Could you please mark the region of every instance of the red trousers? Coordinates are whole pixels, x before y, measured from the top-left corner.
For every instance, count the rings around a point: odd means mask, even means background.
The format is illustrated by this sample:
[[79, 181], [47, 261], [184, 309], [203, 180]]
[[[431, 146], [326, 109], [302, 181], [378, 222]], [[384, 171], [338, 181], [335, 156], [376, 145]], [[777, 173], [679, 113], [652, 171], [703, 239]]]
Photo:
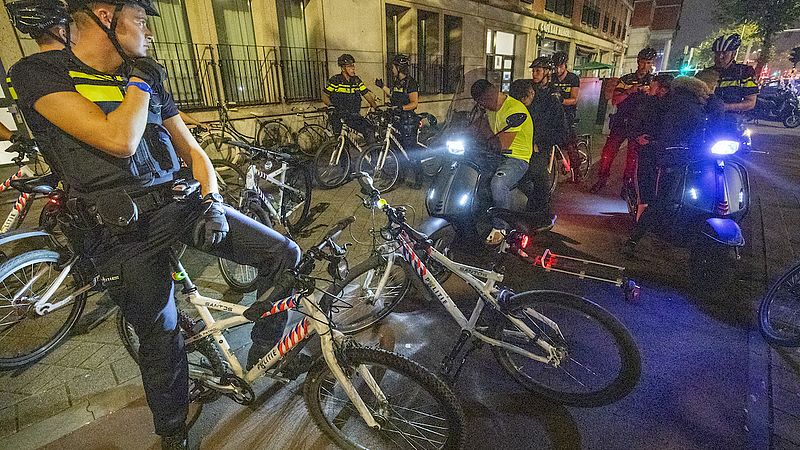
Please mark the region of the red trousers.
[[[598, 176], [607, 178], [610, 173], [611, 166], [622, 144], [627, 138], [616, 133], [612, 132], [608, 137], [602, 151], [599, 171]], [[628, 140], [627, 146], [626, 165], [625, 163], [624, 178], [633, 178], [636, 173], [639, 149], [640, 145], [636, 141]]]

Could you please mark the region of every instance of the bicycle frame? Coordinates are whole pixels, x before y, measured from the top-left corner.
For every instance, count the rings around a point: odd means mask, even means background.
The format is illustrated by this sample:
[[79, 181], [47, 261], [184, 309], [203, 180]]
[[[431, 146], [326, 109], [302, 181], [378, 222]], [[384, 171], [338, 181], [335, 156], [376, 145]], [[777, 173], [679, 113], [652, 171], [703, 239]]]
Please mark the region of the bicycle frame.
[[[94, 278], [91, 282], [72, 292], [67, 296], [55, 303], [50, 303], [51, 299], [59, 288], [75, 267], [78, 257], [72, 257], [65, 265], [63, 270], [59, 273], [57, 277], [50, 285], [42, 296], [33, 304], [36, 314], [43, 316], [69, 304], [79, 296], [95, 287], [99, 281], [99, 277]], [[21, 302], [25, 294], [36, 281], [49, 271], [49, 268], [44, 267], [36, 273], [32, 275], [30, 280], [15, 293], [11, 300], [12, 303]]]
[[348, 141], [360, 154], [363, 150], [356, 140], [351, 138], [351, 134], [358, 133], [342, 121], [341, 123], [342, 127], [338, 138], [339, 144], [337, 147], [336, 151], [332, 152], [331, 156], [329, 160], [329, 165], [333, 166], [338, 165], [343, 151], [347, 151], [345, 147]]
[[[278, 169], [268, 173], [259, 169], [255, 163], [251, 163], [246, 174], [245, 189], [257, 192], [261, 201], [267, 208], [271, 216], [280, 219], [283, 206], [283, 201], [285, 190], [289, 190], [302, 195], [303, 194], [300, 190], [285, 183], [286, 174], [289, 170], [289, 166], [284, 160]], [[267, 197], [258, 185], [256, 179], [262, 179], [278, 187], [280, 192], [278, 202], [280, 211], [276, 211]], [[286, 212], [286, 216], [290, 215], [298, 208], [303, 205], [298, 203], [291, 211]]]
[[[24, 218], [28, 208], [36, 195], [22, 192], [18, 197], [12, 209], [0, 229], [0, 233], [5, 233], [16, 227], [17, 223]], [[32, 177], [35, 175], [28, 166], [24, 165], [14, 174], [5, 181], [0, 187], [0, 193], [8, 189], [12, 180], [28, 177]]]

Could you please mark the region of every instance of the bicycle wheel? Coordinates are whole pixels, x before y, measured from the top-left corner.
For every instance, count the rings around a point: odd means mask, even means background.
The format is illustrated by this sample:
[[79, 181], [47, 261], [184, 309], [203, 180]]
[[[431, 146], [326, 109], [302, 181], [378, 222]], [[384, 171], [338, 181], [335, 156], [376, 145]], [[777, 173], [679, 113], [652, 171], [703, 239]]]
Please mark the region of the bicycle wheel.
[[211, 134], [200, 143], [200, 146], [213, 162], [215, 160], [222, 160], [230, 162], [234, 162], [238, 154], [238, 148], [230, 145], [225, 142], [227, 140], [221, 135]]
[[800, 264], [796, 264], [784, 273], [770, 288], [760, 304], [759, 309], [759, 325], [761, 333], [770, 344], [788, 347], [800, 347]]
[[592, 159], [591, 152], [586, 141], [581, 141], [577, 142], [576, 149], [580, 159], [580, 163], [577, 169], [579, 174], [583, 178], [587, 177], [592, 164]]
[[288, 228], [290, 233], [294, 233], [301, 229], [307, 219], [311, 204], [312, 186], [311, 175], [306, 167], [295, 166], [289, 168], [286, 173], [285, 183], [300, 192], [284, 189], [281, 206], [281, 220]]
[[63, 232], [58, 220], [63, 206], [55, 204], [48, 201], [43, 207], [39, 217], [39, 226], [50, 234], [49, 239], [51, 244], [55, 250], [62, 251], [67, 251], [70, 247], [69, 240]]
[[338, 187], [344, 184], [347, 180], [350, 173], [351, 163], [351, 158], [349, 150], [349, 145], [345, 142], [343, 145], [341, 139], [327, 141], [321, 145], [314, 158], [313, 173], [316, 184], [323, 189], [330, 189]]
[[[352, 347], [338, 352], [340, 367], [351, 382], [373, 416], [382, 427], [378, 430], [368, 427], [323, 359], [318, 360], [306, 377], [303, 387], [303, 396], [312, 418], [319, 428], [341, 448], [352, 449], [384, 449], [407, 448], [456, 449], [464, 445], [465, 435], [463, 411], [451, 390], [442, 380], [420, 365], [404, 357], [384, 350]], [[373, 391], [364, 381], [358, 372], [358, 368], [366, 368], [375, 380], [385, 396], [383, 400], [376, 399]]]
[[296, 139], [298, 145], [302, 153], [310, 157], [314, 157], [322, 144], [327, 140], [333, 137], [333, 135], [331, 131], [320, 125], [314, 124], [306, 124], [298, 131]]
[[[625, 327], [611, 314], [599, 306], [583, 298], [558, 291], [530, 291], [509, 298], [507, 313], [520, 320], [535, 333], [536, 338], [543, 340], [555, 348], [558, 363], [542, 363], [501, 347], [493, 346], [493, 352], [502, 366], [513, 378], [527, 389], [555, 402], [570, 406], [592, 407], [610, 404], [624, 397], [634, 389], [640, 376], [641, 364], [639, 352], [632, 337]], [[500, 317], [489, 327], [489, 335], [541, 357], [551, 356], [520, 329], [507, 319]]]
[[558, 153], [553, 150], [553, 153], [551, 153], [551, 159], [548, 166], [548, 181], [550, 188], [550, 194], [552, 195], [555, 191], [557, 186], [559, 174], [559, 169], [560, 161], [554, 156]]
[[431, 178], [437, 175], [441, 170], [443, 166], [443, 160], [441, 152], [427, 148], [422, 148], [421, 153], [420, 165], [424, 175]]
[[54, 303], [63, 299], [75, 291], [79, 283], [78, 278], [73, 274], [56, 285], [63, 270], [59, 253], [48, 250], [35, 250], [15, 256], [0, 265], [0, 369], [11, 369], [30, 364], [42, 358], [64, 340], [79, 318], [85, 306], [86, 294], [80, 294], [69, 304], [42, 315], [35, 313], [34, 303], [50, 288], [56, 287], [50, 303]]
[[[222, 276], [225, 281], [232, 290], [239, 293], [246, 293], [251, 292], [256, 289], [256, 285], [258, 272], [256, 268], [251, 266], [240, 264], [220, 257], [218, 260], [219, 268]], [[249, 205], [241, 212], [245, 215], [265, 225], [270, 226], [270, 221], [267, 214], [260, 205], [254, 203]]]
[[395, 152], [392, 148], [385, 149], [383, 144], [373, 144], [365, 149], [358, 158], [357, 169], [360, 172], [365, 172], [373, 177], [373, 184], [375, 188], [382, 192], [389, 192], [395, 185], [399, 177], [400, 168], [398, 159]]
[[347, 277], [330, 288], [330, 292], [335, 298], [334, 303], [336, 307], [332, 313], [332, 320], [340, 331], [346, 334], [352, 334], [363, 330], [378, 322], [390, 313], [409, 291], [411, 284], [411, 280], [407, 275], [400, 257], [396, 256], [384, 287], [378, 296], [376, 292], [378, 286], [386, 272], [388, 264], [387, 258], [381, 255], [374, 255], [350, 270]]
[[287, 144], [292, 142], [292, 137], [290, 129], [282, 121], [276, 120], [271, 120], [262, 123], [257, 131], [256, 138], [257, 145], [263, 148], [270, 148], [279, 145]]
[[222, 195], [225, 202], [237, 209], [241, 207], [240, 202], [244, 188], [245, 190], [246, 177], [245, 173], [235, 164], [227, 160], [212, 160], [212, 166], [214, 167], [220, 194]]

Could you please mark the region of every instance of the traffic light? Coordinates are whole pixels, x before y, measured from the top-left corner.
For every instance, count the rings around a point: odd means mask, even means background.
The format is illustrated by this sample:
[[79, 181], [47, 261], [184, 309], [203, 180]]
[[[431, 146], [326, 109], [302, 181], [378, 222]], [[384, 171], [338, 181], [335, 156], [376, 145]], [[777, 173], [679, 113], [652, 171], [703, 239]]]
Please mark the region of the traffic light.
[[789, 60], [793, 63], [793, 67], [796, 67], [799, 62], [800, 64], [800, 47], [794, 47], [790, 53]]

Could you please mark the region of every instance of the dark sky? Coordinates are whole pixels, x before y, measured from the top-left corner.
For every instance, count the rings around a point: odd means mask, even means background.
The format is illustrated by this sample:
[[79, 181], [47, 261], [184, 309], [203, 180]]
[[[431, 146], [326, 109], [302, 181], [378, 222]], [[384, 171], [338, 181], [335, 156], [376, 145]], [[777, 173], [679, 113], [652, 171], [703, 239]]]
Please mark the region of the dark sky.
[[716, 17], [716, 0], [684, 0], [680, 22], [680, 29], [677, 31], [670, 60], [672, 61], [683, 54], [683, 50], [686, 45], [695, 46], [701, 42], [712, 32], [719, 28], [719, 24]]

